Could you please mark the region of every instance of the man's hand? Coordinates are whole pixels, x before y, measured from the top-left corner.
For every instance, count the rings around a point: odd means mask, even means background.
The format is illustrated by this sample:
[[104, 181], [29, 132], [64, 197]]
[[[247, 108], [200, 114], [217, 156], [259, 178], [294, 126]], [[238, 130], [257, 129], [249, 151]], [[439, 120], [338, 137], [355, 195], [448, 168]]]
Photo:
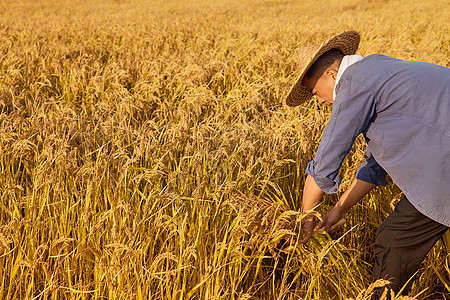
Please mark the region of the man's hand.
[[313, 233], [314, 229], [314, 217], [313, 215], [309, 215], [305, 217], [304, 217], [301, 222], [301, 227], [304, 234], [304, 237], [300, 240], [299, 241], [300, 243], [304, 243], [308, 241], [311, 237]]
[[351, 207], [357, 203], [368, 193], [377, 185], [370, 183], [356, 179], [355, 178], [349, 188], [345, 191], [336, 204], [335, 207], [328, 212], [323, 216], [322, 221], [318, 223], [315, 229], [316, 230], [322, 229], [331, 234], [341, 229], [343, 224], [339, 225], [339, 221], [343, 219], [346, 213]]
[[336, 206], [328, 212], [323, 216], [322, 221], [318, 223], [315, 229], [316, 230], [321, 230], [321, 229], [329, 233], [330, 234], [334, 233], [338, 231], [342, 228], [343, 224], [341, 220], [343, 220], [346, 212], [342, 208], [342, 206]]

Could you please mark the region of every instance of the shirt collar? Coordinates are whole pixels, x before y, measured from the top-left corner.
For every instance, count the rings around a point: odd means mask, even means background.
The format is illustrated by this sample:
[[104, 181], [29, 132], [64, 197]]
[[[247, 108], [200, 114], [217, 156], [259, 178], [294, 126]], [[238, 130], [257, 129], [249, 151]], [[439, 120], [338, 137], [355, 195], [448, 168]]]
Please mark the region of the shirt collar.
[[337, 98], [336, 97], [336, 87], [342, 75], [347, 68], [351, 65], [363, 59], [364, 58], [360, 55], [348, 55], [343, 57], [337, 74], [335, 86], [333, 92], [333, 99]]

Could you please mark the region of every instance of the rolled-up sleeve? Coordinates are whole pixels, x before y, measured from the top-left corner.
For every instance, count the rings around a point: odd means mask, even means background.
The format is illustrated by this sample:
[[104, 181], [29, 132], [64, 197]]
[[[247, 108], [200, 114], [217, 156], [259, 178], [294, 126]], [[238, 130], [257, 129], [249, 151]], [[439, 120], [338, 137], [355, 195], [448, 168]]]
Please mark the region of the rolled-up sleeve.
[[360, 83], [349, 78], [341, 78], [337, 87], [337, 94], [329, 121], [324, 130], [318, 150], [313, 160], [309, 162], [305, 172], [313, 177], [318, 185], [326, 194], [337, 193], [340, 184], [339, 171], [344, 159], [349, 152], [357, 136], [365, 130], [369, 124], [374, 112], [374, 97], [372, 92]]
[[386, 179], [387, 173], [376, 161], [373, 156], [371, 152], [366, 147], [366, 151], [364, 156], [365, 160], [361, 163], [356, 173], [355, 178], [370, 183], [378, 185], [386, 186], [388, 183]]

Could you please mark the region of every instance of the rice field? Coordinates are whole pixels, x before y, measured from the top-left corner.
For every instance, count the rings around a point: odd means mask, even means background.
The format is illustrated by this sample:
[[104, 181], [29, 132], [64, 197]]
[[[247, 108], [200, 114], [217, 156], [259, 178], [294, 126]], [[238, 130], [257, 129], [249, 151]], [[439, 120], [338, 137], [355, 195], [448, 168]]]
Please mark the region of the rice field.
[[[348, 213], [344, 230], [335, 237], [318, 231], [307, 244], [294, 243], [301, 235], [299, 210], [306, 165], [313, 158], [331, 110], [313, 101], [296, 108], [285, 107], [283, 99], [297, 75], [296, 48], [303, 45], [318, 44], [331, 35], [351, 28], [363, 35], [358, 54], [382, 53], [402, 59], [426, 61], [450, 67], [450, 0], [328, 0], [226, 0], [222, 1], [204, 0], [53, 0], [1, 0], [0, 8], [0, 299], [369, 299], [374, 286], [370, 282], [375, 230], [401, 197], [401, 192], [393, 183], [376, 189]], [[450, 268], [444, 244], [439, 241], [427, 257], [417, 275], [410, 296], [396, 299], [450, 299]], [[363, 139], [359, 139], [346, 159], [341, 174], [341, 192], [348, 186], [363, 156], [365, 145]], [[339, 194], [326, 196], [319, 212], [324, 212], [338, 200]]]

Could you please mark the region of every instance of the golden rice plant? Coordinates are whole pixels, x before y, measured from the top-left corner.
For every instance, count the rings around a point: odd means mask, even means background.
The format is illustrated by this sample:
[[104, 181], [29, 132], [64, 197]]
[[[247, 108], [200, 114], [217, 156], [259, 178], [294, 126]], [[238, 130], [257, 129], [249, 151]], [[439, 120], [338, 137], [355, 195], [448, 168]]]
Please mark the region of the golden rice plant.
[[[306, 164], [313, 158], [330, 112], [312, 102], [295, 109], [284, 107], [282, 100], [296, 76], [297, 64], [295, 48], [301, 45], [319, 43], [331, 34], [348, 29], [356, 29], [363, 35], [359, 54], [381, 53], [404, 59], [416, 59], [449, 66], [449, 4], [447, 0], [417, 1], [346, 0], [314, 1], [275, 0], [223, 1], [100, 0], [16, 1], [5, 0], [0, 5], [0, 299], [369, 299], [374, 288], [386, 282], [369, 283], [376, 229], [401, 196], [394, 184], [376, 190], [348, 213], [343, 235], [332, 238], [319, 231], [309, 243], [296, 245], [295, 251], [287, 251], [284, 241], [296, 241], [301, 233], [299, 210]], [[440, 299], [447, 296], [450, 279], [446, 252], [441, 242], [428, 255], [409, 295], [418, 299]], [[347, 186], [363, 156], [364, 141], [359, 139], [344, 163], [342, 190]], [[338, 195], [329, 195], [318, 210], [321, 214], [337, 200]]]

